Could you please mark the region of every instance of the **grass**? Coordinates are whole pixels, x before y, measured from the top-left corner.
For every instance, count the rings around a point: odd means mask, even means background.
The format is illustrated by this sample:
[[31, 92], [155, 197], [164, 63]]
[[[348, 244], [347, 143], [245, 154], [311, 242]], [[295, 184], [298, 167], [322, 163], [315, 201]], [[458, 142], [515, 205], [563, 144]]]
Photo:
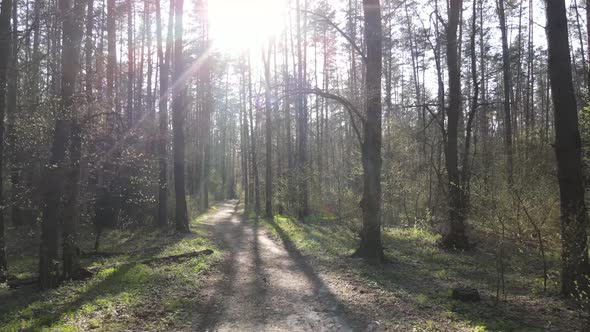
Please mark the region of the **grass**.
[[[482, 245], [470, 251], [460, 253], [441, 250], [437, 244], [439, 236], [418, 228], [386, 228], [383, 232], [383, 242], [386, 255], [392, 262], [381, 266], [370, 266], [359, 260], [350, 258], [358, 241], [354, 233], [332, 218], [313, 217], [301, 222], [285, 216], [276, 216], [273, 220], [259, 220], [259, 224], [275, 237], [316, 262], [322, 269], [342, 275], [348, 275], [359, 284], [365, 286], [367, 292], [379, 294], [373, 301], [380, 307], [387, 307], [386, 303], [407, 308], [411, 314], [400, 313], [401, 319], [410, 320], [409, 325], [416, 331], [540, 331], [550, 328], [561, 330], [579, 329], [581, 324], [575, 308], [568, 308], [566, 303], [555, 295], [558, 290], [554, 281], [550, 283], [549, 292], [544, 294], [539, 292], [541, 271], [534, 248], [508, 251], [504, 262], [505, 268], [506, 300], [496, 301], [497, 265], [496, 248]], [[451, 299], [451, 289], [458, 286], [478, 288], [484, 300], [477, 303], [464, 303]], [[554, 273], [557, 266], [557, 255], [553, 255], [550, 264]], [[396, 316], [392, 313], [383, 313], [386, 320]]]
[[[84, 261], [84, 266], [93, 266], [143, 258], [165, 256], [210, 248], [214, 250], [214, 255], [199, 257], [176, 263], [156, 265], [149, 265], [140, 264], [118, 268], [110, 268], [101, 271], [88, 280], [65, 283], [57, 289], [41, 292], [30, 287], [14, 290], [0, 287], [0, 331], [79, 331], [96, 330], [101, 331], [124, 330], [130, 327], [136, 330], [174, 330], [183, 328], [179, 324], [191, 322], [191, 317], [200, 304], [196, 295], [201, 285], [200, 275], [209, 271], [213, 263], [221, 259], [221, 255], [215, 246], [200, 233], [199, 224], [208, 214], [193, 219], [191, 223], [191, 234], [184, 236], [163, 233], [156, 228], [136, 231], [126, 230], [113, 230], [106, 233], [100, 250], [122, 252], [134, 251], [134, 254]], [[24, 276], [33, 272], [36, 264], [36, 259], [23, 260], [19, 257], [11, 257], [11, 272]], [[152, 248], [143, 252], [136, 250], [141, 248]]]

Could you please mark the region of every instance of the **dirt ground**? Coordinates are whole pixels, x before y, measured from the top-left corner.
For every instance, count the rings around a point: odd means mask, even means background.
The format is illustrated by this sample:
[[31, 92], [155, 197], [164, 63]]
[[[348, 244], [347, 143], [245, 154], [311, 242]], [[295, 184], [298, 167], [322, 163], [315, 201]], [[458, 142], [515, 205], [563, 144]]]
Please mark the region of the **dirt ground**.
[[256, 224], [246, 223], [237, 209], [237, 202], [233, 201], [218, 205], [218, 212], [203, 225], [221, 248], [227, 250], [228, 254], [220, 268], [221, 274], [213, 274], [203, 292], [208, 299], [205, 307], [197, 313], [193, 328], [200, 331], [341, 331], [365, 330], [369, 327], [363, 319], [352, 317], [342, 310], [342, 305], [329, 286], [297, 252], [288, 250], [273, 240]]

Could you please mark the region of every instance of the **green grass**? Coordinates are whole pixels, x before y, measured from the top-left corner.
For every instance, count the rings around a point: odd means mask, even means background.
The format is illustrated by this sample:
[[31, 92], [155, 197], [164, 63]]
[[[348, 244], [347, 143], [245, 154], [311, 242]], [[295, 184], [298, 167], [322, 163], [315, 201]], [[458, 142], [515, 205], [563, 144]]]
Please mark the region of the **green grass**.
[[[84, 266], [95, 266], [142, 258], [166, 256], [209, 248], [215, 250], [213, 255], [194, 258], [182, 262], [147, 266], [143, 264], [107, 269], [101, 271], [88, 280], [69, 282], [56, 289], [43, 292], [37, 291], [31, 287], [14, 290], [0, 287], [0, 331], [74, 331], [101, 330], [106, 331], [123, 330], [127, 327], [144, 330], [173, 330], [179, 328], [178, 324], [191, 321], [191, 316], [201, 304], [196, 295], [201, 283], [200, 275], [209, 271], [213, 263], [221, 259], [221, 254], [214, 245], [205, 238], [198, 227], [200, 221], [207, 217], [207, 213], [194, 219], [191, 223], [191, 234], [184, 236], [177, 236], [173, 234], [164, 234], [156, 228], [137, 231], [122, 230], [110, 231], [105, 236], [101, 250], [122, 252], [136, 250], [142, 248], [152, 248], [148, 251], [102, 259], [84, 261]], [[28, 260], [12, 266], [14, 271], [28, 271], [20, 273], [32, 273], [36, 260]], [[15, 262], [19, 262], [18, 256]]]
[[[392, 262], [383, 266], [370, 266], [359, 260], [350, 258], [358, 241], [354, 233], [334, 218], [313, 217], [301, 222], [285, 216], [276, 216], [273, 220], [258, 219], [258, 224], [287, 246], [291, 246], [327, 269], [351, 275], [368, 287], [385, 293], [387, 298], [393, 299], [423, 316], [414, 325], [415, 331], [436, 331], [449, 329], [448, 324], [454, 329], [481, 331], [529, 331], [542, 330], [544, 326], [567, 324], [567, 318], [559, 317], [565, 306], [563, 302], [552, 295], [558, 289], [550, 288], [549, 294], [539, 294], [539, 277], [542, 272], [534, 248], [510, 251], [505, 260], [505, 281], [508, 300], [496, 304], [497, 260], [495, 253], [496, 248], [477, 247], [469, 252], [449, 252], [440, 249], [437, 244], [440, 236], [419, 228], [387, 228], [382, 232], [386, 256]], [[484, 299], [481, 303], [467, 304], [451, 299], [451, 288], [459, 286], [478, 288]], [[554, 313], [542, 312], [543, 308], [557, 308]], [[550, 265], [554, 272], [558, 263], [551, 259]], [[255, 218], [250, 215], [250, 222], [255, 222]]]

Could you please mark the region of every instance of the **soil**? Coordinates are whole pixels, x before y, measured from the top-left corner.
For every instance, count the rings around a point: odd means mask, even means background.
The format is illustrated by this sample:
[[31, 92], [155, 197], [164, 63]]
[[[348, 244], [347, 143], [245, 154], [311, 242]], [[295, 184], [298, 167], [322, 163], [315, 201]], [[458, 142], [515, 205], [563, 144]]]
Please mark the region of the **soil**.
[[202, 294], [208, 298], [206, 306], [197, 313], [193, 328], [200, 331], [340, 331], [366, 330], [368, 326], [362, 318], [355, 318], [345, 311], [329, 285], [314, 270], [299, 253], [288, 249], [272, 240], [256, 223], [247, 223], [237, 209], [237, 201], [230, 201], [219, 205], [217, 213], [204, 223], [204, 227], [220, 247], [229, 253], [220, 266], [219, 273], [211, 276]]

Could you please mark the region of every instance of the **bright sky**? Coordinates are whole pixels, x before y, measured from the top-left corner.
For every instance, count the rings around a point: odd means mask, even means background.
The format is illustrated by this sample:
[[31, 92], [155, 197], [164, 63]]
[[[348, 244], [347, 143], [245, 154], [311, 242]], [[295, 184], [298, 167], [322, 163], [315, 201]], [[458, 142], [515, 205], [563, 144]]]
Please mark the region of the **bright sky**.
[[215, 48], [224, 52], [235, 54], [247, 49], [259, 49], [270, 38], [279, 35], [283, 30], [286, 25], [287, 19], [287, 7], [286, 0], [215, 0], [209, 2], [210, 35], [213, 41]]

